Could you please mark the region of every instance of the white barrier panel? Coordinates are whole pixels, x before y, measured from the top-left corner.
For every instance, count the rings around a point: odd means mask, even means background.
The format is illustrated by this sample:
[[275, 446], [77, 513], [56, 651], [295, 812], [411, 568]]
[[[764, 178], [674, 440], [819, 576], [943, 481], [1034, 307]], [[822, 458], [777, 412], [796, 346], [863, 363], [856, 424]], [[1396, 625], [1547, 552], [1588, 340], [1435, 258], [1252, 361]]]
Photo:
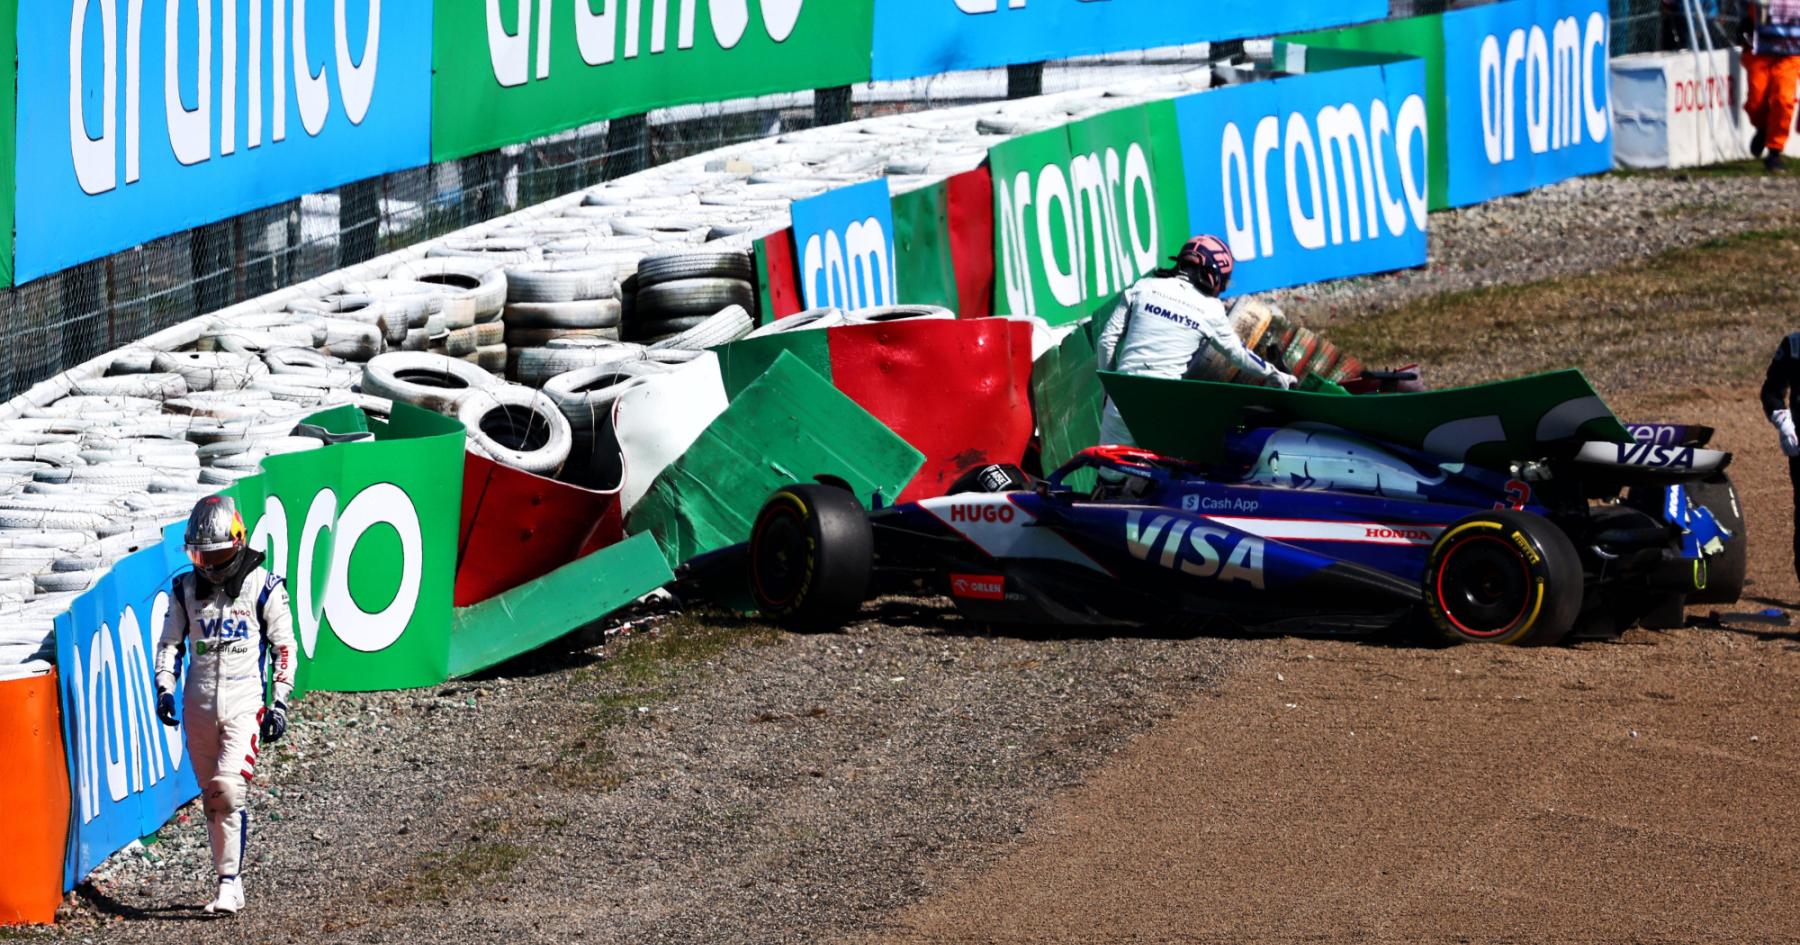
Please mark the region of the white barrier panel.
[[1616, 165], [1628, 168], [1683, 168], [1747, 159], [1749, 131], [1743, 116], [1744, 85], [1736, 50], [1724, 49], [1710, 53], [1672, 52], [1637, 54], [1615, 58], [1611, 66], [1613, 89]]

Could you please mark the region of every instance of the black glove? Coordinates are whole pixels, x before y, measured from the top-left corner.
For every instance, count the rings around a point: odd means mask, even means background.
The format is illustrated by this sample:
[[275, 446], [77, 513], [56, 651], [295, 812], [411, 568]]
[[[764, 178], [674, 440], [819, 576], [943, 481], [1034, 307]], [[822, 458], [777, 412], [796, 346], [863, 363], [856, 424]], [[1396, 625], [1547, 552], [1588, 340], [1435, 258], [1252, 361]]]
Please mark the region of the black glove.
[[266, 710], [261, 721], [260, 734], [261, 740], [265, 745], [274, 743], [280, 740], [286, 732], [287, 726], [286, 710], [285, 703], [279, 701]]
[[157, 696], [156, 711], [157, 718], [167, 727], [178, 727], [179, 723], [176, 713], [175, 701], [172, 693], [160, 689]]

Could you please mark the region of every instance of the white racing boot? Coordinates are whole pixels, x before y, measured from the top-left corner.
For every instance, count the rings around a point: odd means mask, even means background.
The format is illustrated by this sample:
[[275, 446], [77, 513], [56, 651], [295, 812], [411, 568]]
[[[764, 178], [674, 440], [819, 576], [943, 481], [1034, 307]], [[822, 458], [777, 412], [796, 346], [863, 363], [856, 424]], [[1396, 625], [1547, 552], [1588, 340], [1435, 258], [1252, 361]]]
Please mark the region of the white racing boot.
[[216, 914], [236, 914], [245, 906], [245, 899], [241, 880], [236, 876], [220, 878], [217, 898], [204, 907], [204, 912]]

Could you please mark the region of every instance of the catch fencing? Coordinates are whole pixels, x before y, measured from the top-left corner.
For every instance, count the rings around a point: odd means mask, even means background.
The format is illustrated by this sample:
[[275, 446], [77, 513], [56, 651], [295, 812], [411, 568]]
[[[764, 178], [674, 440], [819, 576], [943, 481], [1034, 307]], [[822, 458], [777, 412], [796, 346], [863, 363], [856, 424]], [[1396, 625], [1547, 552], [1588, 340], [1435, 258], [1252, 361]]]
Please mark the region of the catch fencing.
[[[199, 225], [37, 277], [21, 266], [26, 283], [0, 291], [0, 317], [9, 328], [0, 363], [0, 398], [10, 397], [45, 377], [185, 319], [593, 184], [724, 145], [872, 115], [956, 106], [1151, 74], [1194, 69], [1241, 53], [1241, 43], [1229, 42], [1061, 59], [1045, 65], [941, 72], [935, 75], [660, 109], [590, 123], [528, 141], [378, 175]], [[1611, 0], [1614, 55], [1650, 50], [1685, 41], [1685, 30], [1658, 0]], [[1388, 15], [1397, 18], [1480, 5], [1459, 0], [1391, 0]], [[53, 214], [55, 233], [80, 234], [105, 223], [106, 214]], [[1726, 43], [1741, 0], [1708, 0], [1714, 11], [1714, 43]], [[18, 120], [21, 153], [37, 145], [24, 101]], [[22, 174], [17, 185], [22, 216], [40, 181]], [[444, 158], [462, 149], [434, 131], [431, 157]], [[883, 69], [880, 7], [876, 9], [875, 73]], [[440, 122], [460, 104], [439, 94], [434, 105]], [[31, 65], [32, 50], [21, 43], [21, 71]], [[953, 68], [972, 64], [953, 56], [942, 60]], [[1115, 45], [1137, 37], [1110, 36]], [[79, 240], [50, 240], [53, 248]], [[33, 229], [20, 223], [20, 240]], [[916, 62], [891, 67], [900, 74]]]

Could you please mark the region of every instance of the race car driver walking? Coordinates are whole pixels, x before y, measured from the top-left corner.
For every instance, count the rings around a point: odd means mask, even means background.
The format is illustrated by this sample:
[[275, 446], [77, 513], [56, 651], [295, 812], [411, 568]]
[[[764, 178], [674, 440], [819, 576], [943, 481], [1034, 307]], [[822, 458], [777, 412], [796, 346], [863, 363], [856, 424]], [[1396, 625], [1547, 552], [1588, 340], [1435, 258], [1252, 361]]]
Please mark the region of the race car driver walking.
[[[202, 794], [218, 887], [217, 897], [204, 908], [212, 913], [237, 913], [245, 903], [241, 874], [249, 830], [246, 792], [254, 772], [259, 745], [277, 742], [286, 731], [286, 702], [294, 683], [295, 656], [288, 597], [282, 579], [263, 567], [263, 553], [247, 548], [246, 528], [231, 498], [213, 495], [196, 504], [187, 526], [184, 544], [196, 570], [176, 578], [155, 657], [158, 718], [171, 728], [185, 721], [186, 744]], [[191, 654], [182, 714], [177, 719], [174, 694], [185, 643]], [[273, 667], [273, 704], [265, 709], [265, 667]]]
[[[1240, 369], [1240, 375], [1262, 380], [1266, 385], [1291, 388], [1297, 380], [1247, 349], [1232, 327], [1220, 296], [1227, 289], [1236, 262], [1229, 248], [1217, 236], [1203, 235], [1190, 239], [1175, 258], [1176, 268], [1155, 271], [1126, 290], [1104, 327], [1098, 343], [1098, 369], [1148, 377], [1179, 379], [1186, 377], [1197, 355], [1203, 355], [1207, 346], [1214, 346]], [[1100, 442], [1106, 445], [1135, 445], [1114, 404], [1108, 398], [1102, 419]]]

